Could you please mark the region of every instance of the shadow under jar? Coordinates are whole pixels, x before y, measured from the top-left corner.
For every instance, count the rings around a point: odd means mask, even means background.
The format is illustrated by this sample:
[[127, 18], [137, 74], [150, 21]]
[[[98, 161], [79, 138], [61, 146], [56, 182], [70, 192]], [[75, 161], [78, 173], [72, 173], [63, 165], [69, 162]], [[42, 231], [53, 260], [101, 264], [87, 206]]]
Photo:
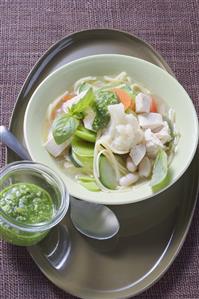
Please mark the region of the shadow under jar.
[[60, 222], [67, 212], [69, 205], [69, 196], [64, 183], [50, 168], [41, 164], [27, 161], [10, 163], [0, 171], [0, 236], [6, 241], [13, 244], [23, 246], [30, 246], [36, 244], [46, 236], [50, 229]]

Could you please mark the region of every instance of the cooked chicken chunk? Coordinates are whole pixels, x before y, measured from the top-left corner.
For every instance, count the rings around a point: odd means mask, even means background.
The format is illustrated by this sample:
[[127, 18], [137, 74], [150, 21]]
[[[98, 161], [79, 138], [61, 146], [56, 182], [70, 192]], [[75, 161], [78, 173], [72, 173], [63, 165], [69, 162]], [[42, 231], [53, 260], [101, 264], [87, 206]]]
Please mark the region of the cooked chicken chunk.
[[102, 144], [106, 144], [113, 152], [113, 153], [122, 154], [128, 153], [133, 146], [141, 142], [143, 138], [143, 133], [139, 126], [137, 119], [133, 114], [125, 114], [124, 107], [122, 103], [118, 104], [108, 106], [108, 110], [110, 114], [111, 119], [108, 126], [104, 131], [101, 137]]
[[130, 156], [132, 159], [133, 163], [137, 166], [141, 161], [144, 157], [146, 153], [146, 146], [143, 144], [139, 144], [137, 145], [136, 145], [132, 148], [130, 152]]
[[135, 172], [137, 168], [133, 161], [132, 160], [132, 159], [129, 155], [126, 162], [126, 165], [127, 169], [131, 172]]
[[147, 113], [140, 115], [138, 115], [138, 119], [140, 126], [144, 129], [149, 129], [153, 130], [162, 126], [163, 126], [163, 122], [162, 115], [158, 113], [156, 113], [150, 112], [152, 113]]
[[146, 147], [146, 151], [149, 157], [151, 158], [155, 158], [160, 148], [164, 148], [164, 146], [157, 136], [150, 130], [152, 129], [146, 129], [144, 136], [145, 134]]
[[144, 177], [146, 178], [150, 176], [152, 169], [152, 164], [150, 159], [146, 156], [142, 159], [142, 160], [139, 165], [139, 169], [138, 167], [140, 177]]
[[119, 182], [120, 186], [128, 186], [134, 184], [139, 179], [139, 175], [136, 173], [131, 173], [127, 174], [127, 175], [120, 178]]
[[149, 113], [150, 111], [151, 98], [150, 95], [144, 94], [145, 93], [140, 93], [136, 96], [135, 101], [135, 105], [136, 113]]
[[44, 145], [44, 146], [49, 153], [56, 158], [57, 157], [63, 152], [70, 143], [71, 142], [71, 138], [67, 140], [67, 141], [61, 144], [57, 144], [54, 139], [53, 136], [52, 132], [49, 132], [48, 138], [45, 144]]
[[167, 122], [165, 120], [163, 123], [163, 128], [159, 131], [156, 133], [155, 134], [159, 139], [162, 143], [163, 144], [164, 144], [170, 141], [171, 139], [170, 130]]

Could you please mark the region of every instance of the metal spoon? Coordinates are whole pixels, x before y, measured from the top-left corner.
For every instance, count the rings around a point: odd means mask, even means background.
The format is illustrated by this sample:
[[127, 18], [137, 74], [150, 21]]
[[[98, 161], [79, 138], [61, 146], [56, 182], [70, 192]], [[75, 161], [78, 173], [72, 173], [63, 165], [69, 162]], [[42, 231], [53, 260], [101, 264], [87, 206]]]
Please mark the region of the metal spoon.
[[[71, 208], [71, 219], [76, 229], [83, 234], [91, 238], [99, 240], [103, 240], [111, 238], [117, 234], [120, 227], [119, 222], [116, 216], [111, 209], [103, 205], [91, 203], [84, 201], [78, 200], [71, 196], [70, 198]], [[4, 126], [0, 126], [0, 141], [3, 143], [18, 155], [21, 159], [26, 160], [31, 160], [30, 156], [24, 147], [10, 131]]]

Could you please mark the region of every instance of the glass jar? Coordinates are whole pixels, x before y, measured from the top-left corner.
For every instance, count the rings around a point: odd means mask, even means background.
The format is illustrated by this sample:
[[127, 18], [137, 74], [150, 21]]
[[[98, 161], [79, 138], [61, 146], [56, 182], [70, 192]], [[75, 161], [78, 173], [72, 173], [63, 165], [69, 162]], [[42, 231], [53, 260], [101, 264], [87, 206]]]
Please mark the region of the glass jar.
[[9, 164], [0, 170], [0, 197], [3, 190], [14, 184], [23, 183], [33, 184], [45, 190], [51, 196], [53, 207], [53, 213], [51, 219], [45, 222], [33, 224], [28, 224], [20, 222], [6, 214], [1, 205], [1, 200], [0, 203], [0, 234], [4, 240], [15, 245], [26, 246], [31, 246], [37, 243], [45, 237], [51, 228], [58, 224], [64, 218], [69, 206], [69, 195], [65, 185], [61, 178], [55, 174], [53, 170], [42, 164], [28, 161], [22, 161]]

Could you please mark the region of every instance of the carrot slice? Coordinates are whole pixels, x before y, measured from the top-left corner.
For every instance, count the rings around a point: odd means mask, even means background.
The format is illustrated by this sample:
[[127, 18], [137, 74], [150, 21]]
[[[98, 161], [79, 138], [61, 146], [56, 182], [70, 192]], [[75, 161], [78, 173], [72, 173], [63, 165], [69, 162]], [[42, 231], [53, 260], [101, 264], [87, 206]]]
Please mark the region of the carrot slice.
[[134, 110], [134, 103], [131, 97], [127, 92], [122, 89], [118, 88], [114, 88], [113, 91], [116, 95], [122, 104], [124, 105], [125, 109], [126, 110], [130, 108], [130, 109]]
[[69, 100], [74, 96], [70, 94], [66, 94], [68, 95], [64, 95], [62, 98], [62, 102], [65, 102]]
[[157, 111], [157, 104], [154, 98], [152, 98], [150, 108], [150, 112], [152, 112], [156, 113]]

